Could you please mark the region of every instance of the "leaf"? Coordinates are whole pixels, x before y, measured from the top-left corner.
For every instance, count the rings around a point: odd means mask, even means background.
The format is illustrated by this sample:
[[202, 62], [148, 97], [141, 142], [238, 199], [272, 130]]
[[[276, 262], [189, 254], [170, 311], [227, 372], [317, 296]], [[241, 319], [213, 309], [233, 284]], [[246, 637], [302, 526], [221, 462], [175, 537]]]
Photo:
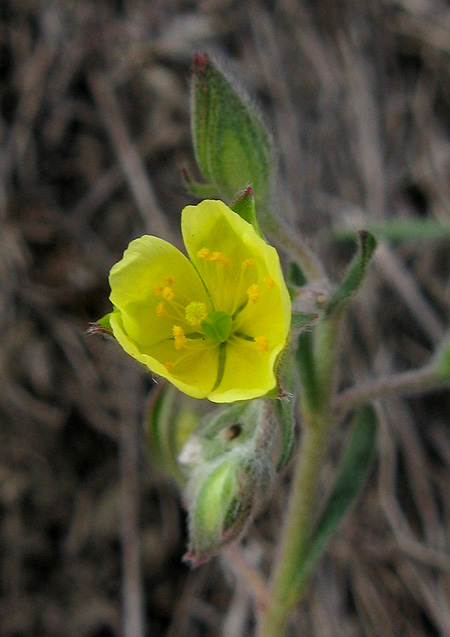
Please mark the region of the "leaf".
[[356, 291], [364, 280], [370, 260], [376, 248], [377, 243], [375, 237], [367, 231], [363, 230], [358, 232], [358, 237], [359, 243], [357, 252], [349, 265], [342, 281], [339, 287], [331, 299], [328, 308], [328, 315], [336, 314], [344, 310], [350, 298]]
[[299, 587], [303, 584], [323, 553], [329, 541], [341, 522], [345, 514], [353, 503], [364, 484], [371, 463], [376, 441], [376, 427], [377, 423], [375, 411], [371, 406], [365, 406], [356, 413], [353, 426], [332, 491], [328, 499], [322, 514], [318, 521], [310, 539], [306, 552], [306, 557], [297, 576], [297, 586]]
[[311, 325], [320, 316], [316, 313], [293, 312], [291, 318], [291, 330], [299, 330]]
[[[378, 223], [369, 223], [368, 230], [379, 238], [395, 241], [406, 241], [410, 240], [417, 241], [446, 239], [450, 238], [450, 223], [433, 219], [422, 219], [393, 219]], [[337, 227], [331, 231], [331, 236], [339, 240], [348, 240], [354, 237], [354, 232], [352, 228], [344, 227]]]

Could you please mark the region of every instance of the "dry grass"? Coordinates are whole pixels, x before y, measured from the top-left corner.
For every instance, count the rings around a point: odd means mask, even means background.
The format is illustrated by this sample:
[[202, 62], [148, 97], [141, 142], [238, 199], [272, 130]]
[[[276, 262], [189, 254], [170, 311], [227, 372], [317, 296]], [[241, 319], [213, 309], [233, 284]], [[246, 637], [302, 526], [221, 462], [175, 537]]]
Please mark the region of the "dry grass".
[[[280, 208], [322, 254], [330, 271], [339, 272], [349, 252], [331, 243], [323, 230], [343, 220], [428, 217], [448, 221], [450, 196], [450, 10], [443, 0], [275, 2], [88, 1], [3, 0], [0, 6], [0, 507], [0, 633], [3, 637], [208, 636], [238, 637], [250, 634], [252, 604], [241, 582], [235, 583], [219, 560], [190, 573], [180, 562], [185, 543], [183, 518], [175, 489], [142, 458], [141, 414], [152, 383], [114, 344], [84, 335], [89, 322], [108, 311], [107, 273], [131, 238], [148, 231], [178, 241], [178, 213], [189, 200], [182, 190], [179, 169], [183, 162], [193, 163], [189, 132], [188, 81], [192, 51], [206, 49], [221, 56], [259, 99], [280, 150]], [[450, 452], [448, 392], [421, 399], [381, 401], [378, 458], [365, 492], [323, 560], [291, 633], [319, 637], [450, 635], [449, 474]], [[417, 366], [426, 360], [449, 324], [449, 240], [381, 245], [370, 280], [353, 307], [343, 343], [342, 382]], [[249, 537], [245, 550], [250, 562], [265, 565], [280, 523], [283, 501], [280, 496]], [[338, 449], [344, 432], [338, 431], [332, 445]]]

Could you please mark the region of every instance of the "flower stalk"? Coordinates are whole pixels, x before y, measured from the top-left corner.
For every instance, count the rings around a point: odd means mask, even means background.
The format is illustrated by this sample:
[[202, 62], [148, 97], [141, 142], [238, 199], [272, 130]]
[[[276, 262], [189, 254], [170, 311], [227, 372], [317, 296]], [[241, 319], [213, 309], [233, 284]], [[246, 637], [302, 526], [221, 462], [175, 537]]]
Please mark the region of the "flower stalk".
[[300, 600], [305, 588], [305, 580], [297, 578], [306, 557], [308, 542], [314, 517], [314, 508], [323, 460], [328, 444], [328, 435], [333, 423], [332, 412], [332, 397], [334, 389], [335, 362], [339, 328], [339, 319], [333, 318], [324, 321], [317, 326], [314, 336], [316, 375], [321, 384], [320, 400], [308, 401], [301, 393], [300, 400], [300, 419], [303, 425], [302, 440], [296, 460], [288, 507], [281, 538], [275, 558], [271, 580], [269, 604], [260, 611], [257, 636], [262, 637], [280, 637], [284, 635], [293, 609]]

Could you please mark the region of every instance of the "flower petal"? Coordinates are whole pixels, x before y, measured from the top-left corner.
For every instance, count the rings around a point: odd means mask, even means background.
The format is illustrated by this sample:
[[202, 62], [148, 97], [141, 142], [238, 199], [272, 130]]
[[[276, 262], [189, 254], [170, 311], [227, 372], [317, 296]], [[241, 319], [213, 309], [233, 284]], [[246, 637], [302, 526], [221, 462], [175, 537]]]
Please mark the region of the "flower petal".
[[111, 270], [109, 279], [111, 287], [110, 299], [116, 309], [121, 312], [124, 330], [128, 337], [134, 341], [139, 351], [144, 347], [148, 347], [172, 336], [173, 325], [177, 324], [192, 330], [185, 321], [185, 307], [193, 301], [204, 302], [209, 311], [211, 305], [202, 282], [190, 261], [175, 247], [160, 238], [144, 235], [130, 243], [121, 260]]
[[251, 399], [263, 396], [276, 387], [276, 378], [274, 369], [277, 356], [283, 348], [285, 344], [280, 344], [266, 352], [259, 352], [255, 343], [234, 336], [226, 345], [226, 357], [223, 375], [219, 386], [207, 396], [210, 401], [220, 403], [225, 403]]
[[[195, 206], [187, 206], [182, 213], [182, 232], [187, 252], [209, 290], [216, 310], [233, 314], [248, 301], [247, 292], [253, 284], [262, 292], [270, 292], [252, 305], [247, 305], [249, 321], [245, 320], [245, 330], [250, 322], [255, 325], [255, 332], [260, 333], [267, 321], [271, 323], [271, 337], [277, 341], [281, 338], [285, 340], [289, 331], [291, 311], [290, 298], [285, 284], [276, 250], [259, 237], [253, 227], [219, 200], [206, 200]], [[214, 253], [221, 254], [230, 261], [228, 266], [210, 259]]]
[[163, 341], [148, 347], [138, 346], [125, 330], [122, 313], [115, 310], [111, 316], [111, 325], [115, 337], [126, 353], [141, 362], [154, 373], [166, 378], [182, 392], [195, 398], [206, 398], [214, 385], [217, 375], [219, 355], [219, 344], [191, 341], [184, 352], [177, 351], [172, 340]]

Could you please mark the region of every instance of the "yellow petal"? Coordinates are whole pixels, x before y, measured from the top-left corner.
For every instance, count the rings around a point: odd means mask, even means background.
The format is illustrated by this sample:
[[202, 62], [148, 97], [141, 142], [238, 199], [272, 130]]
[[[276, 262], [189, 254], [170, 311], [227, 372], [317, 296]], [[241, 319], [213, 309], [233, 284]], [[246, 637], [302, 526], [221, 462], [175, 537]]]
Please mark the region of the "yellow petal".
[[181, 352], [175, 349], [173, 339], [160, 342], [148, 347], [139, 346], [126, 332], [121, 313], [116, 311], [111, 315], [111, 325], [115, 337], [126, 353], [139, 361], [154, 373], [166, 378], [181, 391], [195, 398], [206, 398], [214, 385], [217, 376], [219, 344], [207, 344], [203, 341], [193, 341]]
[[[216, 311], [225, 311], [233, 314], [236, 309], [248, 301], [247, 292], [252, 285], [257, 285], [260, 293], [256, 301], [245, 308], [242, 318], [243, 330], [252, 336], [264, 334], [272, 341], [278, 343], [285, 340], [289, 331], [291, 314], [290, 298], [283, 277], [277, 252], [256, 233], [253, 227], [220, 201], [206, 200], [195, 206], [187, 206], [182, 213], [182, 232], [188, 254], [199, 272], [210, 292]], [[209, 255], [218, 251], [230, 260], [230, 265], [219, 270], [217, 264], [204, 256], [207, 251]], [[252, 267], [243, 268], [242, 264], [252, 262]], [[269, 322], [269, 329], [267, 335], [264, 325]]]
[[[125, 332], [136, 344], [138, 348], [147, 347], [172, 336], [173, 324], [189, 327], [185, 321], [185, 308], [191, 301], [204, 302], [209, 309], [211, 305], [201, 280], [190, 261], [175, 247], [160, 238], [144, 235], [130, 243], [121, 260], [111, 270], [109, 279], [111, 287], [110, 301], [121, 314]], [[161, 295], [158, 291], [166, 289], [163, 312], [161, 308]], [[170, 289], [173, 295], [167, 293], [167, 280], [171, 281]]]
[[276, 358], [284, 346], [281, 344], [264, 352], [259, 351], [256, 343], [233, 337], [226, 345], [226, 358], [224, 371], [222, 379], [218, 387], [208, 395], [210, 401], [220, 403], [231, 402], [251, 399], [263, 396], [276, 387], [276, 377], [274, 371]]

